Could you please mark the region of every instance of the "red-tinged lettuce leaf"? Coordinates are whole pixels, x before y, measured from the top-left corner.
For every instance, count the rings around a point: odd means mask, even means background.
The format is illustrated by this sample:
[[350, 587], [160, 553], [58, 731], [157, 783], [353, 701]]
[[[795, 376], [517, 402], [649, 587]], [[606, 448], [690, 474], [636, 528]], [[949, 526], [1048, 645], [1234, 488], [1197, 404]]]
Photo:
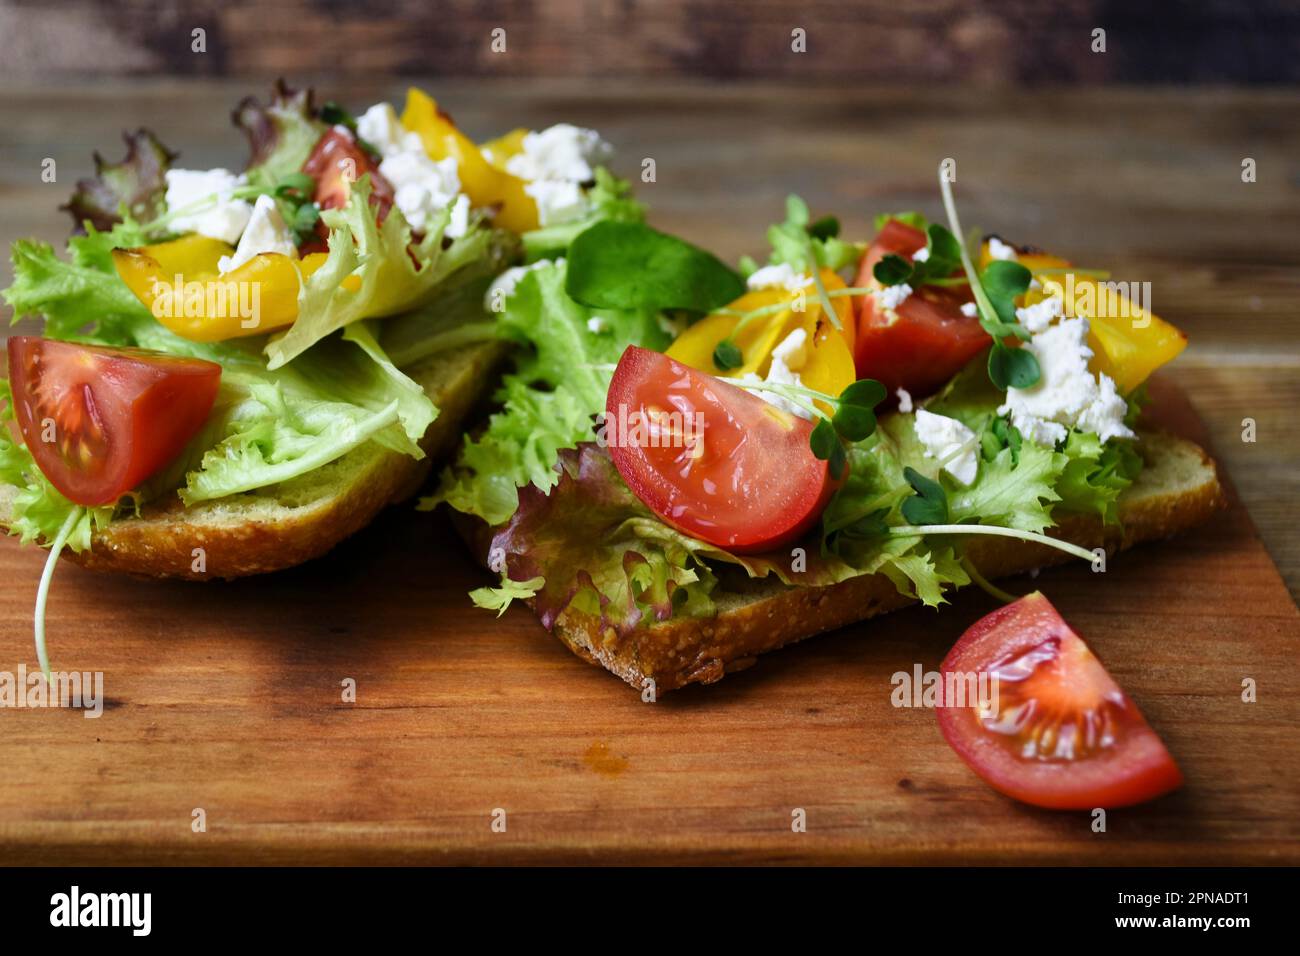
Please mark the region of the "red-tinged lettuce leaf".
[[704, 617], [714, 613], [711, 595], [718, 583], [713, 569], [719, 564], [735, 565], [751, 577], [776, 576], [786, 584], [829, 585], [861, 573], [833, 555], [823, 556], [815, 544], [765, 555], [737, 556], [681, 533], [656, 518], [622, 481], [606, 450], [590, 442], [559, 452], [559, 480], [548, 494], [530, 484], [519, 491], [519, 509], [493, 536], [490, 555], [510, 582], [543, 581], [533, 596], [535, 609], [547, 629], [570, 607], [599, 618], [602, 626], [626, 635], [648, 616], [663, 622], [677, 613]]
[[247, 136], [250, 147], [250, 156], [246, 171], [252, 185], [273, 185], [301, 168], [327, 126], [319, 120], [311, 89], [293, 90], [281, 79], [276, 82], [270, 101], [264, 104], [258, 98], [250, 96], [241, 101], [232, 114], [233, 123]]
[[122, 134], [128, 150], [125, 157], [120, 163], [108, 163], [97, 151], [94, 155], [95, 175], [78, 181], [76, 190], [64, 208], [73, 216], [77, 233], [84, 233], [87, 220], [99, 231], [108, 231], [121, 221], [120, 211], [124, 204], [131, 217], [139, 221], [148, 221], [161, 213], [165, 195], [165, 172], [178, 154], [171, 152], [146, 128]]

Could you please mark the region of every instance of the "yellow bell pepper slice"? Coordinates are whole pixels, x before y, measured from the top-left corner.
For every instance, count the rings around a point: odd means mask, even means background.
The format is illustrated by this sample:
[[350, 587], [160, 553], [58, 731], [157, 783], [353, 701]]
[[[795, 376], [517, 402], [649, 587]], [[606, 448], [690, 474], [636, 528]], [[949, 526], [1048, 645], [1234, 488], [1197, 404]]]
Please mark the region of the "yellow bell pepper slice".
[[1095, 354], [1089, 366], [1095, 372], [1102, 372], [1113, 378], [1120, 394], [1127, 395], [1147, 380], [1154, 371], [1180, 354], [1187, 345], [1186, 336], [1176, 327], [1137, 305], [1108, 284], [1091, 277], [1053, 275], [1040, 278], [1047, 289], [1061, 288], [1065, 314], [1087, 317], [1090, 325], [1089, 344]]
[[[1059, 272], [1072, 266], [1068, 260], [1044, 253], [1018, 254], [1017, 261], [1029, 269], [1044, 287], [1042, 291], [1032, 290], [1024, 295], [1024, 305], [1034, 304], [1051, 294], [1061, 294], [1065, 315], [1088, 317], [1090, 328], [1088, 344], [1095, 354], [1089, 364], [1092, 371], [1104, 373], [1113, 379], [1120, 394], [1127, 395], [1144, 382], [1157, 369], [1175, 358], [1187, 346], [1186, 336], [1173, 325], [1133, 303], [1115, 288], [1091, 276]], [[981, 252], [981, 270], [992, 260], [986, 243]]]
[[[729, 305], [725, 311], [708, 315], [685, 330], [666, 351], [668, 356], [689, 366], [726, 378], [739, 378], [751, 373], [764, 377], [770, 371], [772, 350], [796, 329], [803, 328], [807, 334], [803, 363], [796, 370], [805, 386], [835, 396], [856, 379], [852, 348], [855, 333], [851, 302], [847, 296], [831, 299], [843, 330], [836, 330], [831, 322], [824, 320], [820, 299], [815, 288], [810, 286], [798, 293], [778, 288], [750, 291]], [[743, 364], [735, 369], [720, 371], [713, 362], [714, 351], [721, 342], [733, 336], [743, 355]], [[822, 270], [820, 276], [827, 291], [845, 288], [844, 282], [830, 270]], [[775, 310], [749, 322], [736, 335], [735, 330], [742, 320], [739, 314], [767, 308]], [[801, 297], [804, 308], [801, 312], [794, 309]], [[832, 410], [824, 403], [818, 403], [827, 412]]]
[[435, 100], [416, 88], [410, 88], [400, 120], [404, 127], [420, 136], [427, 154], [435, 161], [450, 157], [457, 159], [461, 188], [469, 197], [473, 207], [500, 206], [495, 218], [497, 224], [513, 232], [520, 233], [537, 229], [539, 224], [536, 202], [526, 193], [524, 181], [493, 165], [473, 142], [458, 129], [447, 115], [439, 111]]
[[128, 287], [166, 328], [192, 341], [211, 342], [261, 334], [290, 325], [297, 319], [300, 278], [310, 276], [326, 261], [326, 253], [313, 253], [300, 262], [282, 254], [264, 252], [229, 273], [219, 274], [218, 260], [234, 252], [230, 244], [194, 234], [164, 243], [133, 249], [120, 249], [113, 252], [115, 268]]

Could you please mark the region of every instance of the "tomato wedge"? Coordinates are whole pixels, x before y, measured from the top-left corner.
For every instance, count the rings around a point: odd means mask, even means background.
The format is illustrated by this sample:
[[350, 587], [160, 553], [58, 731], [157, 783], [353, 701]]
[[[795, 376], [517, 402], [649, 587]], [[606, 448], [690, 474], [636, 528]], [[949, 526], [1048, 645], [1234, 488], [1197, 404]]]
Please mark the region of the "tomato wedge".
[[[340, 208], [347, 204], [351, 189], [351, 184], [368, 173], [371, 181], [371, 202], [378, 207], [377, 218], [382, 223], [394, 201], [393, 188], [379, 172], [377, 165], [346, 128], [336, 126], [328, 130], [320, 137], [302, 168], [317, 184], [313, 198], [322, 210]], [[318, 222], [317, 232], [323, 240], [328, 238], [328, 230]]]
[[812, 424], [770, 404], [748, 392], [656, 352], [632, 346], [623, 353], [607, 393], [605, 432], [615, 466], [632, 491], [665, 522], [692, 536], [738, 553], [754, 553], [774, 549], [795, 540], [817, 520], [834, 489], [826, 463], [813, 456], [809, 443]]
[[945, 686], [980, 684], [979, 675], [988, 675], [987, 687], [996, 686], [996, 706], [983, 711], [971, 701], [945, 700], [937, 710], [940, 729], [949, 744], [970, 768], [998, 791], [1032, 805], [1057, 809], [1115, 808], [1148, 801], [1178, 788], [1184, 778], [1159, 737], [1083, 641], [1042, 594], [1035, 592], [984, 617], [965, 632], [940, 666]]
[[[927, 285], [915, 290], [895, 310], [882, 309], [871, 295], [855, 298], [858, 320], [855, 361], [858, 378], [873, 378], [883, 383], [892, 395], [900, 386], [920, 399], [944, 385], [992, 341], [976, 319], [962, 313], [961, 306], [974, 300], [967, 286], [943, 287]], [[862, 288], [874, 285], [873, 267], [888, 254], [896, 254], [907, 260], [926, 245], [926, 233], [898, 221], [890, 219], [864, 254], [855, 285]]]
[[218, 389], [222, 367], [214, 363], [143, 350], [94, 347], [34, 337], [11, 337], [7, 343], [9, 377], [16, 420], [24, 442], [41, 471], [64, 496], [78, 504], [96, 506], [111, 503], [174, 460], [209, 417]]

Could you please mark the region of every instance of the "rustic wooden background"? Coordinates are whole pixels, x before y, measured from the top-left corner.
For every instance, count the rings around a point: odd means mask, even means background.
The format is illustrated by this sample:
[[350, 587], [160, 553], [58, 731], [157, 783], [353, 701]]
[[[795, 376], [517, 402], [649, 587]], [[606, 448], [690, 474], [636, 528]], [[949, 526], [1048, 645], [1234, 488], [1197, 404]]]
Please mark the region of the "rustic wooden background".
[[[1277, 84], [1300, 79], [1300, 7], [1288, 0], [1137, 2], [1130, 0], [808, 0], [796, 5], [784, 0], [456, 0], [447, 3], [422, 0], [261, 0], [112, 0], [0, 0], [0, 76], [40, 78], [123, 75], [218, 76], [283, 72], [297, 76], [436, 75], [446, 77], [632, 77], [966, 84], [1221, 83]], [[806, 30], [807, 53], [791, 54], [791, 30]], [[1092, 52], [1092, 30], [1106, 29], [1106, 53]], [[494, 53], [489, 43], [495, 29], [505, 29], [506, 50]], [[194, 30], [202, 31], [202, 51], [195, 51]]]

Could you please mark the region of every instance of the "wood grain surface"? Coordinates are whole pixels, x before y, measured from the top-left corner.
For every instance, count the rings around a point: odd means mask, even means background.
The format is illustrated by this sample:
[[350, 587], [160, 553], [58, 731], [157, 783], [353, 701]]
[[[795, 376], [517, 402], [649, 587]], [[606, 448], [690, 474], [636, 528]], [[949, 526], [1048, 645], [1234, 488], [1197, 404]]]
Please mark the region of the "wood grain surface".
[[[1189, 782], [1181, 792], [1143, 808], [1110, 812], [1106, 834], [1092, 833], [1089, 816], [1026, 809], [988, 790], [942, 743], [931, 712], [890, 706], [891, 673], [936, 665], [961, 631], [992, 605], [981, 592], [960, 595], [943, 613], [911, 609], [770, 655], [749, 671], [648, 705], [615, 678], [577, 661], [520, 609], [498, 620], [470, 606], [463, 592], [484, 582], [440, 517], [396, 509], [323, 560], [265, 579], [206, 585], [135, 581], [60, 567], [49, 610], [55, 667], [103, 671], [108, 707], [98, 720], [70, 710], [1, 709], [0, 862], [407, 862], [694, 861], [1223, 863], [1300, 861], [1297, 644], [1296, 441], [1300, 213], [1294, 95], [1222, 92], [951, 94], [826, 90], [578, 87], [534, 84], [438, 87], [461, 122], [476, 134], [564, 119], [600, 127], [620, 149], [626, 171], [654, 156], [659, 180], [640, 189], [656, 221], [728, 256], [762, 251], [761, 233], [792, 189], [862, 233], [874, 211], [914, 207], [938, 213], [931, 169], [945, 155], [958, 158], [958, 199], [966, 221], [1153, 284], [1155, 310], [1188, 331], [1193, 344], [1169, 373], [1192, 403], [1166, 408], [1182, 431], [1203, 432], [1244, 501], [1198, 532], [1117, 558], [1103, 579], [1074, 567], [1011, 583], [1016, 591], [1041, 586], [1096, 650], [1178, 757]], [[244, 150], [224, 126], [240, 87], [168, 83], [22, 88], [0, 91], [0, 237], [62, 238], [67, 228], [53, 211], [96, 147], [109, 150], [117, 127], [148, 121], [194, 166], [241, 163]], [[30, 616], [42, 555], [0, 542], [0, 670], [32, 663]], [[59, 184], [40, 183], [40, 160], [58, 158]], [[358, 107], [398, 87], [349, 90]], [[1252, 514], [1291, 585], [1291, 595], [1255, 532]], [[1259, 182], [1242, 184], [1240, 162], [1257, 158]], [[1258, 441], [1241, 442], [1241, 418], [1257, 420]], [[807, 810], [808, 833], [791, 833], [793, 809]], [[1258, 703], [1240, 701], [1245, 677], [1258, 682]], [[491, 831], [493, 809], [507, 811], [506, 833]], [[206, 811], [207, 833], [191, 832], [194, 809]], [[345, 678], [357, 681], [356, 703], [340, 699]]]
[[[213, 77], [278, 71], [366, 78], [381, 74], [498, 77], [779, 79], [791, 83], [837, 80], [900, 83], [1295, 83], [1299, 77], [1300, 10], [1290, 0], [1253, 0], [1249, 3], [1140, 4], [1111, 0], [837, 0], [610, 0], [394, 0], [354, 4], [331, 0], [99, 0], [0, 0], [0, 76], [39, 79], [121, 76]], [[1105, 51], [1093, 50], [1096, 29], [1106, 31]], [[803, 53], [792, 50], [795, 29], [803, 31]]]

